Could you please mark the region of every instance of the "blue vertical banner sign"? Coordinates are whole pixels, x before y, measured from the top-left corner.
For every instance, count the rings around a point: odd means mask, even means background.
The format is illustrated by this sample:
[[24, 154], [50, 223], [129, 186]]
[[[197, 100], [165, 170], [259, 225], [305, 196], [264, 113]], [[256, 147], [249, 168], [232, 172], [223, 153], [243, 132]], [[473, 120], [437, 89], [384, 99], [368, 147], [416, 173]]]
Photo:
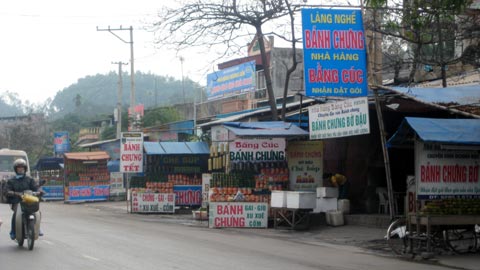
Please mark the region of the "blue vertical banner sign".
[[55, 132], [54, 135], [54, 152], [56, 155], [66, 153], [70, 151], [70, 145], [69, 136], [68, 132], [64, 131], [62, 132]]
[[355, 97], [368, 96], [367, 79], [367, 63], [365, 35], [364, 33], [362, 15], [360, 10], [308, 9], [302, 9], [302, 24], [303, 42], [304, 62], [305, 96], [332, 96]]

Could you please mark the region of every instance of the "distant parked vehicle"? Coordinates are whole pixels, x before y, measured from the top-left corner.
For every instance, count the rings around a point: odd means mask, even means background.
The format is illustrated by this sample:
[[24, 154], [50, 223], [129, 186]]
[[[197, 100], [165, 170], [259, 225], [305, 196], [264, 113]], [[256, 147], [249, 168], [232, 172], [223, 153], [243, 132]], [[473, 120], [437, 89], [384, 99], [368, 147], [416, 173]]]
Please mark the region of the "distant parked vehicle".
[[15, 150], [4, 148], [0, 149], [0, 203], [7, 203], [7, 200], [5, 192], [6, 190], [6, 183], [8, 179], [15, 175], [14, 171], [13, 166], [14, 161], [18, 159], [24, 159], [27, 163], [28, 168], [27, 175], [30, 176], [30, 168], [28, 156], [26, 152], [22, 150]]

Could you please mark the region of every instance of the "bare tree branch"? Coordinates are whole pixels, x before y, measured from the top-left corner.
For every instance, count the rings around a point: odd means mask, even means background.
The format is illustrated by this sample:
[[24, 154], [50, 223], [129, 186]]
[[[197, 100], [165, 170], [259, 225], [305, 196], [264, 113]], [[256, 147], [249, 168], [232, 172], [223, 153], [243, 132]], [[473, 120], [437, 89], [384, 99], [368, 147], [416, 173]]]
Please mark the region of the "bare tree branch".
[[195, 46], [207, 48], [210, 50], [219, 47], [223, 48], [223, 56], [236, 54], [246, 41], [244, 33], [248, 33], [248, 29], [254, 29], [259, 42], [263, 65], [266, 76], [267, 91], [273, 119], [277, 121], [278, 117], [270, 74], [270, 67], [266, 60], [266, 54], [263, 42], [264, 36], [262, 26], [268, 22], [290, 15], [294, 10], [289, 0], [193, 0], [183, 2], [179, 8], [166, 8], [159, 13], [160, 20], [154, 23], [151, 30], [156, 33], [156, 43], [163, 46], [172, 46], [178, 51]]

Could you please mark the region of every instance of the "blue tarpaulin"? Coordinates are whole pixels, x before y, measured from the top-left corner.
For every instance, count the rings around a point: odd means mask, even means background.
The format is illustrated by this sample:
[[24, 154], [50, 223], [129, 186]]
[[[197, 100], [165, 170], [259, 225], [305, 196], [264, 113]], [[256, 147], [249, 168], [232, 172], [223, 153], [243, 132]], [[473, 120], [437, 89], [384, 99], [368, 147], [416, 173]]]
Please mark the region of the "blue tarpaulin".
[[281, 137], [304, 136], [308, 136], [309, 132], [304, 130], [300, 128], [295, 124], [281, 121], [267, 121], [263, 122], [227, 122], [223, 123], [223, 126], [238, 136], [254, 136]]
[[450, 86], [447, 88], [419, 88], [393, 87], [391, 88], [406, 95], [414, 97], [422, 101], [432, 103], [449, 103], [453, 102], [462, 105], [474, 103], [478, 102], [480, 99], [480, 85], [474, 85], [472, 86]]
[[175, 154], [210, 154], [210, 150], [207, 143], [203, 142], [144, 142], [144, 149], [147, 155], [152, 155]]
[[53, 157], [43, 157], [38, 160], [37, 163], [34, 168], [36, 170], [59, 170], [63, 168], [64, 160], [63, 158]]
[[426, 118], [406, 117], [394, 135], [388, 140], [387, 145], [389, 147], [394, 147], [411, 146], [416, 138], [424, 142], [449, 144], [458, 145], [480, 145], [480, 119], [442, 119]]
[[107, 162], [107, 168], [109, 172], [119, 172], [120, 170], [120, 161], [118, 160], [111, 160]]

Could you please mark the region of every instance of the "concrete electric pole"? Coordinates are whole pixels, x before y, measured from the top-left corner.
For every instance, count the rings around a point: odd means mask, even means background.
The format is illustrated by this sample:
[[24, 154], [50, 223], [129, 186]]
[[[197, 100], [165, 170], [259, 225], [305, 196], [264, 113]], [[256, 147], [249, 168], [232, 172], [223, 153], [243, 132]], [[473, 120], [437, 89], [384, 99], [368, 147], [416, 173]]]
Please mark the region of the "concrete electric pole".
[[112, 64], [118, 64], [118, 72], [119, 76], [118, 81], [117, 102], [117, 122], [116, 139], [120, 139], [121, 135], [122, 115], [122, 109], [123, 89], [123, 80], [122, 73], [123, 73], [122, 69], [122, 65], [128, 65], [128, 63], [118, 62], [112, 62]]
[[[128, 28], [123, 28], [121, 25], [120, 28], [111, 28], [109, 27], [105, 29], [101, 29], [97, 27], [97, 31], [107, 31], [122, 41], [122, 42], [130, 44], [130, 53], [131, 81], [130, 102], [130, 112], [134, 115], [132, 116], [136, 119], [135, 114], [134, 116], [135, 100], [135, 89], [134, 68], [134, 60], [133, 39], [133, 27], [131, 26]], [[112, 31], [124, 31], [126, 30], [130, 31], [130, 41], [126, 41]], [[136, 129], [136, 125], [132, 125], [133, 128]]]

